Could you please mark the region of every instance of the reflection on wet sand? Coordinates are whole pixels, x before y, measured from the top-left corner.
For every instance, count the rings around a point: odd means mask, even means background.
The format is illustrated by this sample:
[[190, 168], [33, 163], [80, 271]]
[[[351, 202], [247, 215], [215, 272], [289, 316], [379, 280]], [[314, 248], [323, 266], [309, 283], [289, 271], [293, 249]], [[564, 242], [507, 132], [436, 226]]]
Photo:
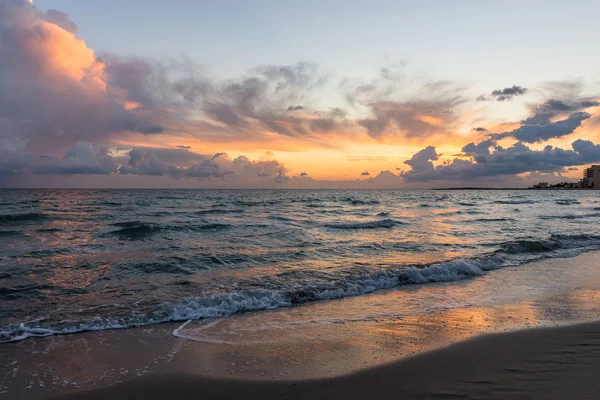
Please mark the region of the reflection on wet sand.
[[[50, 393], [107, 385], [155, 372], [189, 372], [218, 377], [233, 377], [245, 379], [306, 379], [344, 374], [395, 360], [482, 334], [540, 326], [549, 326], [600, 319], [600, 281], [594, 252], [571, 259], [558, 259], [539, 262], [517, 268], [506, 268], [476, 279], [431, 285], [409, 286], [359, 297], [312, 303], [285, 309], [241, 314], [219, 319], [166, 324], [137, 329], [94, 332], [29, 340], [0, 346], [0, 358], [7, 360], [0, 369], [0, 391], [18, 397], [26, 389], [29, 398], [45, 398]], [[123, 357], [123, 349], [127, 349], [127, 357]]]

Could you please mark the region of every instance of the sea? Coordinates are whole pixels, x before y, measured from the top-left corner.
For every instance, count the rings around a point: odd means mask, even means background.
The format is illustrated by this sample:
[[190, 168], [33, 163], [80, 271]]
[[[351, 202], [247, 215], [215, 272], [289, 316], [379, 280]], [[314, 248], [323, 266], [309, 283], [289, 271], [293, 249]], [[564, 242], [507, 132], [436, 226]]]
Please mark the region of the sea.
[[138, 327], [173, 321], [191, 321], [222, 318], [239, 313], [253, 313], [348, 297], [359, 298], [374, 292], [412, 285], [429, 285], [482, 277], [510, 267], [515, 274], [536, 259], [570, 257], [600, 248], [600, 191], [556, 190], [0, 190], [0, 342], [10, 342], [46, 336]]

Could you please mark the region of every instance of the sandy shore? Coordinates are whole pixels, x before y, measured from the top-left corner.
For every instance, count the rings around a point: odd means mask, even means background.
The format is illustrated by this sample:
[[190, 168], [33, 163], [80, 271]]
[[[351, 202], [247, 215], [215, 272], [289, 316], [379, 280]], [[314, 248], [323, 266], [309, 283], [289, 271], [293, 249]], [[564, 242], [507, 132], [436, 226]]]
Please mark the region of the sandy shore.
[[600, 253], [594, 252], [572, 258], [544, 260], [516, 268], [505, 268], [474, 279], [427, 285], [412, 285], [356, 297], [310, 303], [290, 308], [239, 314], [226, 318], [161, 324], [122, 330], [112, 330], [45, 337], [0, 345], [0, 400], [67, 398], [165, 399], [214, 398], [357, 398], [530, 398], [600, 398], [600, 328], [600, 316], [600, 278], [597, 261]]
[[108, 388], [75, 393], [59, 398], [72, 400], [113, 399], [240, 399], [343, 399], [432, 398], [448, 399], [461, 398], [493, 399], [504, 398], [566, 399], [600, 399], [600, 322], [553, 328], [543, 328], [483, 336], [380, 367], [337, 378], [296, 381], [278, 381], [272, 382], [255, 380], [213, 379], [190, 374], [151, 375]]

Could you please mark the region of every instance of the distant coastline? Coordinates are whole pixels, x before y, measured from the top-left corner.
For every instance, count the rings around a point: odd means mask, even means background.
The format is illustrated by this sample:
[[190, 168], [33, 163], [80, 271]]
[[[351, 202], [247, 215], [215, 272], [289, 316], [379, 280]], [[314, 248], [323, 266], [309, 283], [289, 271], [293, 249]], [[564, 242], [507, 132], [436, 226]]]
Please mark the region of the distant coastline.
[[523, 188], [511, 187], [500, 188], [496, 187], [489, 188], [485, 187], [452, 187], [450, 188], [430, 188], [429, 190], [443, 191], [458, 190], [517, 190], [521, 191], [526, 190], [540, 190], [544, 191], [551, 190], [598, 190], [593, 188], [577, 188], [555, 187], [538, 188], [532, 187]]

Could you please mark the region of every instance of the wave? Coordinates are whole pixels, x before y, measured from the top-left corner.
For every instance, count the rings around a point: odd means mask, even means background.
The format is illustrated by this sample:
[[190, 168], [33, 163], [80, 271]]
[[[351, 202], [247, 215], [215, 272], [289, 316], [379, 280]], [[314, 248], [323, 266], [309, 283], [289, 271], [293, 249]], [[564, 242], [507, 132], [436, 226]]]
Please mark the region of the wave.
[[380, 204], [380, 201], [376, 200], [363, 200], [350, 198], [346, 198], [343, 200], [353, 205], [373, 205]]
[[0, 230], [0, 237], [20, 236], [23, 234], [23, 233], [19, 231], [9, 230]]
[[210, 209], [194, 211], [193, 214], [197, 215], [218, 214], [235, 214], [242, 213], [246, 210], [242, 209], [221, 209], [217, 208], [215, 209]]
[[142, 239], [150, 237], [158, 233], [164, 232], [187, 231], [194, 231], [215, 230], [229, 228], [231, 224], [215, 223], [193, 224], [179, 226], [169, 225], [165, 225], [157, 223], [149, 223], [137, 221], [132, 221], [128, 222], [120, 222], [111, 225], [120, 228], [107, 233], [110, 235], [118, 236], [123, 239], [134, 240]]
[[324, 224], [324, 226], [328, 228], [339, 229], [346, 229], [350, 230], [363, 229], [391, 228], [398, 225], [405, 225], [405, 223], [398, 221], [390, 219], [379, 220], [359, 223], [332, 223]]
[[473, 222], [512, 222], [516, 221], [515, 219], [511, 218], [479, 218], [471, 220]]
[[236, 313], [289, 307], [300, 303], [362, 295], [376, 291], [405, 285], [455, 281], [477, 277], [502, 267], [519, 265], [542, 258], [565, 256], [564, 249], [582, 251], [596, 250], [600, 249], [600, 236], [586, 235], [553, 235], [545, 239], [522, 239], [502, 244], [499, 249], [479, 258], [457, 259], [425, 265], [404, 266], [387, 269], [352, 269], [329, 273], [300, 271], [295, 280], [293, 273], [280, 274], [279, 279], [270, 278], [268, 289], [257, 288], [258, 281], [254, 280], [243, 286], [238, 285], [235, 291], [205, 295], [191, 296], [162, 304], [141, 314], [138, 310], [131, 310], [132, 315], [74, 322], [63, 321], [55, 325], [45, 326], [43, 321], [16, 323], [0, 328], [0, 342], [20, 341], [27, 338], [90, 331], [136, 327], [166, 322], [222, 317]]
[[37, 229], [36, 232], [43, 233], [55, 233], [60, 232], [63, 230], [56, 228], [44, 228], [40, 229]]
[[560, 199], [555, 201], [555, 203], [559, 205], [576, 205], [581, 204], [580, 201], [579, 201], [575, 199]]
[[7, 224], [23, 222], [30, 222], [43, 220], [48, 218], [47, 214], [33, 212], [33, 213], [9, 214], [0, 215], [0, 224]]
[[552, 235], [546, 239], [523, 239], [502, 243], [500, 246], [500, 251], [509, 254], [538, 253], [552, 252], [556, 250], [580, 248], [592, 246], [600, 245], [600, 236], [590, 235]]
[[541, 216], [538, 218], [546, 220], [551, 219], [567, 219], [569, 220], [578, 219], [593, 218], [600, 217], [600, 213], [593, 213], [589, 214], [569, 214], [561, 215]]
[[534, 204], [537, 202], [533, 200], [497, 200], [493, 202], [496, 204], [515, 205], [522, 204]]
[[438, 213], [435, 215], [440, 216], [444, 216], [463, 215], [465, 214], [470, 215], [475, 215], [484, 214], [484, 213], [480, 211], [472, 210], [464, 211], [458, 210], [456, 211], [451, 211]]

